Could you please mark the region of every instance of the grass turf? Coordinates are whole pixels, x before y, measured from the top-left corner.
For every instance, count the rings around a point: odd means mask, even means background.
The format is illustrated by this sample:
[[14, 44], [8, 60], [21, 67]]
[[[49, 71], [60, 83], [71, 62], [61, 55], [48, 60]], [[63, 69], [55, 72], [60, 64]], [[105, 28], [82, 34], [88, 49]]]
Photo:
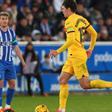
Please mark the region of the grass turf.
[[[67, 103], [67, 112], [112, 112], [112, 95], [110, 94], [106, 95], [71, 95], [70, 94], [69, 99]], [[28, 96], [15, 96], [13, 100], [13, 104], [12, 105], [16, 112], [34, 112], [34, 110], [36, 106], [36, 105], [43, 104], [47, 105], [50, 111], [51, 112], [55, 112], [55, 111], [58, 106], [58, 96], [47, 96], [49, 97], [36, 96], [32, 97]]]

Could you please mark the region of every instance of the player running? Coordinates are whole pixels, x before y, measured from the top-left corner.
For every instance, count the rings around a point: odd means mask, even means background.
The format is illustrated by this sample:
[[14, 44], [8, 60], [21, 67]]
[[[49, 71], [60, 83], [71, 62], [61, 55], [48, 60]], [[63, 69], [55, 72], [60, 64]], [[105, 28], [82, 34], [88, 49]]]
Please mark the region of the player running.
[[[60, 85], [59, 104], [59, 110], [58, 108], [57, 112], [65, 112], [66, 110], [66, 104], [68, 96], [68, 81], [71, 77], [73, 74], [79, 81], [80, 85], [83, 89], [102, 88], [111, 88], [112, 86], [112, 82], [109, 82], [101, 80], [91, 80], [91, 81], [88, 79], [89, 75], [88, 70], [86, 64], [87, 60], [91, 55], [95, 45], [97, 37], [97, 33], [96, 32], [89, 22], [83, 17], [82, 16], [75, 13], [77, 8], [76, 7], [76, 3], [73, 1], [75, 0], [65, 0], [62, 5], [61, 9], [63, 14], [66, 19], [65, 24], [65, 29], [67, 38], [66, 41], [59, 49], [55, 50], [51, 50], [49, 55], [52, 56], [56, 56], [65, 50], [68, 49], [68, 57], [62, 69], [61, 75], [60, 78]], [[84, 39], [84, 35], [85, 31], [90, 35], [91, 39], [89, 47], [90, 48], [86, 51], [84, 48], [83, 43]]]
[[[12, 57], [12, 50], [15, 50], [16, 54], [20, 59], [24, 67], [26, 66], [25, 62], [22, 56], [22, 54], [18, 46], [17, 40], [16, 39], [16, 35], [14, 30], [8, 26], [9, 20], [9, 13], [7, 12], [0, 12], [0, 112], [13, 112], [15, 111], [11, 108], [10, 104], [11, 106], [12, 99], [14, 95], [15, 90], [15, 86], [16, 72], [13, 64]], [[8, 87], [6, 95], [6, 104], [4, 109], [3, 110], [2, 103], [3, 83], [4, 83], [3, 81], [4, 79], [8, 81]]]

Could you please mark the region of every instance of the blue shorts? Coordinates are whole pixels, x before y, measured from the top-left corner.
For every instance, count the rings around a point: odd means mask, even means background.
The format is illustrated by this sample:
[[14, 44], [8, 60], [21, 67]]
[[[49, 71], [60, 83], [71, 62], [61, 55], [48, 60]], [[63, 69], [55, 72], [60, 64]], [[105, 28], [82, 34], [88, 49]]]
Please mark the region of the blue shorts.
[[3, 79], [7, 80], [16, 79], [16, 71], [14, 66], [12, 62], [8, 62], [0, 61], [0, 80], [4, 80]]

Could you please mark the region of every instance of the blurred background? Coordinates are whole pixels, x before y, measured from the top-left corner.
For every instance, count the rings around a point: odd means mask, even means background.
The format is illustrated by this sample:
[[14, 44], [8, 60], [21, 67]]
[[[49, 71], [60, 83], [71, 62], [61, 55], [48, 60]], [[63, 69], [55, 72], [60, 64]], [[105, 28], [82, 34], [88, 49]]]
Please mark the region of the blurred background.
[[[14, 28], [16, 32], [19, 45], [23, 53], [24, 58], [28, 66], [26, 70], [23, 69], [19, 60], [13, 52], [14, 59], [14, 63], [16, 67], [17, 71], [17, 75], [16, 92], [20, 94], [23, 93], [23, 94], [32, 96], [39, 93], [44, 96], [45, 96], [59, 92], [59, 85], [58, 81], [62, 66], [66, 59], [66, 51], [61, 54], [55, 58], [51, 59], [48, 58], [48, 54], [51, 49], [56, 49], [63, 44], [66, 38], [64, 30], [64, 21], [65, 19], [62, 14], [60, 8], [63, 0], [0, 0], [0, 11], [8, 11], [10, 14], [10, 20], [9, 25]], [[99, 78], [106, 80], [112, 81], [112, 0], [77, 0], [77, 13], [83, 16], [88, 19], [88, 20], [92, 25], [98, 33], [98, 37], [96, 46], [94, 51], [91, 57], [88, 61], [88, 66], [90, 74], [90, 79], [94, 79]], [[79, 85], [78, 81], [74, 77], [69, 80], [69, 88], [71, 92], [81, 92], [85, 91], [92, 92], [96, 92], [100, 91], [107, 92], [112, 91], [112, 89], [107, 89], [97, 90], [99, 89], [91, 90], [82, 90]], [[88, 45], [90, 38], [85, 34], [85, 46], [87, 49]], [[7, 86], [5, 82], [5, 87]], [[4, 92], [6, 89], [4, 87]]]

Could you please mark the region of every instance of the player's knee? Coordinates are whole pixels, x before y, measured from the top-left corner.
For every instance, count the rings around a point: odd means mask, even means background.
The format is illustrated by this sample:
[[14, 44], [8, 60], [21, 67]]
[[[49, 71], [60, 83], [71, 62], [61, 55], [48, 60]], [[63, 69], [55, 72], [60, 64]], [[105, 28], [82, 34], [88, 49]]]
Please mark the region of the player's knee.
[[4, 81], [0, 80], [0, 88], [4, 87], [3, 86], [3, 82]]
[[62, 84], [67, 84], [67, 83], [66, 79], [62, 78], [60, 78], [59, 83]]
[[85, 83], [86, 84], [81, 84], [80, 86], [84, 89], [90, 89], [90, 85]]
[[9, 88], [10, 88], [14, 89], [15, 87], [15, 83], [13, 82], [9, 84]]

